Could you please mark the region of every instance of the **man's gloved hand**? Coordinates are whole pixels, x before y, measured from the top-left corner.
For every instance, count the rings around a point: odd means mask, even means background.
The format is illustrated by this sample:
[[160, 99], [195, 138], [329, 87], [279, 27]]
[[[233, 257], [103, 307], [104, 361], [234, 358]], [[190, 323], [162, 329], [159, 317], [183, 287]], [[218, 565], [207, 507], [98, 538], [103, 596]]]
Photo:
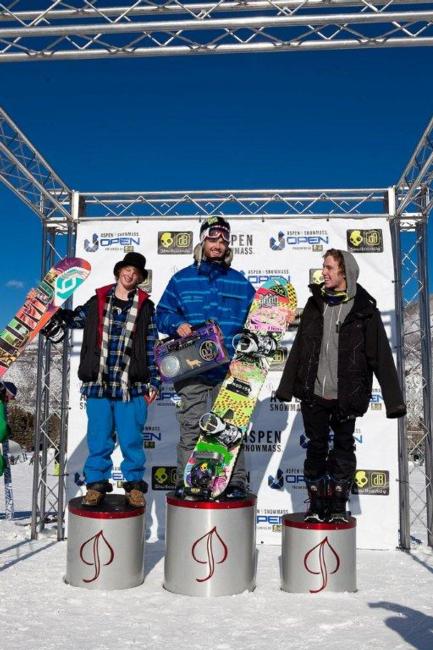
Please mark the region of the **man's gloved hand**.
[[63, 310], [59, 309], [53, 316], [47, 324], [40, 332], [48, 339], [55, 343], [59, 343], [64, 339], [66, 332], [66, 326], [65, 322], [63, 318]]

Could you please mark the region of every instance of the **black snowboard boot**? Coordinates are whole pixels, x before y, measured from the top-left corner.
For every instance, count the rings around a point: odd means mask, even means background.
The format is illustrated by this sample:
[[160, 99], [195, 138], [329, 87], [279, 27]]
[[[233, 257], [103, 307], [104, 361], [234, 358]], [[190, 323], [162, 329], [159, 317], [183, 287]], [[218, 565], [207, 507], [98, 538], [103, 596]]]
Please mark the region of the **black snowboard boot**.
[[329, 522], [333, 523], [344, 522], [348, 522], [350, 514], [346, 509], [346, 504], [349, 499], [352, 485], [352, 480], [348, 479], [344, 480], [337, 480], [330, 476], [329, 483], [329, 493], [330, 497], [329, 508]]
[[304, 521], [320, 523], [325, 521], [327, 512], [327, 477], [325, 476], [314, 480], [306, 479], [309, 501], [309, 508], [304, 518]]
[[176, 482], [174, 493], [176, 498], [181, 499], [183, 499], [185, 495], [185, 488], [184, 481], [182, 480]]
[[82, 499], [81, 503], [83, 506], [90, 507], [96, 506], [101, 504], [104, 498], [106, 493], [112, 492], [113, 488], [111, 484], [108, 480], [105, 480], [86, 484], [87, 490], [86, 494]]
[[223, 498], [228, 500], [232, 500], [245, 499], [247, 496], [247, 489], [243, 484], [237, 483], [231, 484], [231, 482], [223, 494]]

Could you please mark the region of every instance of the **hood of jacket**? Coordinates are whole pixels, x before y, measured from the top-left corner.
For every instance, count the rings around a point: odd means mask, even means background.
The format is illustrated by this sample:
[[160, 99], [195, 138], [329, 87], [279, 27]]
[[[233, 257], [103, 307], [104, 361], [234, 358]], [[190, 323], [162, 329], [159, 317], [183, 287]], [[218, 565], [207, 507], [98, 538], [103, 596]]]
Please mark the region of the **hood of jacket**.
[[354, 298], [356, 293], [357, 283], [359, 276], [359, 267], [357, 262], [353, 254], [345, 250], [341, 250], [344, 260], [345, 267], [346, 289], [347, 294], [350, 299]]

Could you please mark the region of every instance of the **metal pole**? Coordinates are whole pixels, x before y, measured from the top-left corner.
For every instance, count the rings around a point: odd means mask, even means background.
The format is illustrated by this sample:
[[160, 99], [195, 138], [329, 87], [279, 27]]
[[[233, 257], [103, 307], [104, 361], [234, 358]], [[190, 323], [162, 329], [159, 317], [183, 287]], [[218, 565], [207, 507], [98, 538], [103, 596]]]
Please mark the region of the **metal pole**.
[[[400, 547], [404, 550], [410, 550], [410, 517], [409, 494], [409, 476], [407, 442], [407, 425], [406, 418], [398, 418], [398, 454], [399, 476], [399, 501], [400, 529], [399, 533]], [[405, 398], [403, 339], [403, 320], [404, 316], [401, 274], [401, 240], [400, 221], [394, 217], [390, 223], [393, 252], [395, 287], [396, 329], [397, 345], [396, 349], [397, 359], [397, 369], [401, 387]]]
[[[59, 462], [60, 468], [58, 498], [57, 533], [57, 537], [58, 541], [63, 541], [65, 533], [64, 516], [66, 465], [67, 434], [69, 402], [69, 378], [72, 331], [68, 330], [63, 344], [62, 363], [61, 413], [59, 448]], [[69, 221], [67, 235], [67, 257], [73, 256], [75, 252], [75, 228]], [[79, 192], [71, 192], [71, 210], [74, 221], [78, 218]], [[71, 308], [72, 304], [72, 297], [65, 303], [65, 308]]]
[[[36, 385], [36, 397], [34, 427], [34, 446], [33, 469], [32, 509], [31, 534], [31, 539], [37, 539], [38, 525], [39, 504], [38, 500], [39, 492], [39, 478], [40, 456], [41, 434], [42, 389], [42, 376], [44, 365], [44, 352], [46, 341], [40, 336], [38, 340], [37, 368]], [[44, 222], [42, 232], [42, 254], [41, 277], [44, 277], [47, 271], [47, 257], [46, 253], [47, 245], [47, 238], [48, 234], [46, 224]]]
[[[50, 415], [50, 382], [51, 360], [51, 342], [46, 339], [44, 353], [44, 366], [41, 389], [42, 395], [42, 407], [41, 428], [42, 440], [41, 463], [41, 472], [40, 493], [39, 497], [40, 505], [40, 530], [44, 529], [46, 521], [46, 508], [47, 492], [48, 470], [48, 459]], [[55, 231], [50, 229], [48, 232], [48, 243], [49, 247], [46, 255], [47, 270], [53, 265], [55, 257], [54, 253], [55, 249]]]
[[417, 244], [417, 259], [418, 275], [420, 287], [419, 296], [420, 330], [422, 374], [423, 382], [423, 406], [424, 424], [426, 432], [425, 439], [425, 470], [426, 490], [427, 542], [429, 546], [433, 548], [433, 452], [432, 437], [433, 423], [432, 400], [432, 354], [430, 310], [428, 279], [427, 219], [416, 224]]
[[48, 452], [49, 432], [50, 392], [51, 347], [51, 342], [47, 340], [45, 346], [44, 354], [45, 360], [42, 382], [42, 416], [41, 420], [43, 424], [41, 429], [42, 437], [41, 464], [40, 502], [40, 528], [41, 532], [45, 528], [46, 508], [46, 500], [48, 473]]

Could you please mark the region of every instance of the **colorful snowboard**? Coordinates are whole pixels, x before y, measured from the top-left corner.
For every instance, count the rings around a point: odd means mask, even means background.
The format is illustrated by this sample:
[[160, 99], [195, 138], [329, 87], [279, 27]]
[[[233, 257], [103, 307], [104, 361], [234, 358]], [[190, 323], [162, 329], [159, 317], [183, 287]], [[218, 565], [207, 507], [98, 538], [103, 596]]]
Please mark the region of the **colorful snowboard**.
[[296, 309], [297, 300], [294, 288], [282, 278], [275, 278], [268, 281], [256, 291], [242, 334], [235, 337], [235, 353], [226, 376], [210, 413], [203, 416], [200, 421], [201, 435], [187, 463], [184, 474], [185, 495], [208, 499], [215, 499], [224, 492], [228, 485], [244, 435], [247, 431], [257, 400], [281, 338], [286, 330], [289, 314]]
[[26, 346], [48, 322], [61, 306], [85, 280], [89, 274], [91, 267], [86, 260], [79, 258], [65, 258], [50, 269], [37, 287], [29, 292], [24, 304], [6, 327], [0, 334], [0, 379], [15, 361]]

